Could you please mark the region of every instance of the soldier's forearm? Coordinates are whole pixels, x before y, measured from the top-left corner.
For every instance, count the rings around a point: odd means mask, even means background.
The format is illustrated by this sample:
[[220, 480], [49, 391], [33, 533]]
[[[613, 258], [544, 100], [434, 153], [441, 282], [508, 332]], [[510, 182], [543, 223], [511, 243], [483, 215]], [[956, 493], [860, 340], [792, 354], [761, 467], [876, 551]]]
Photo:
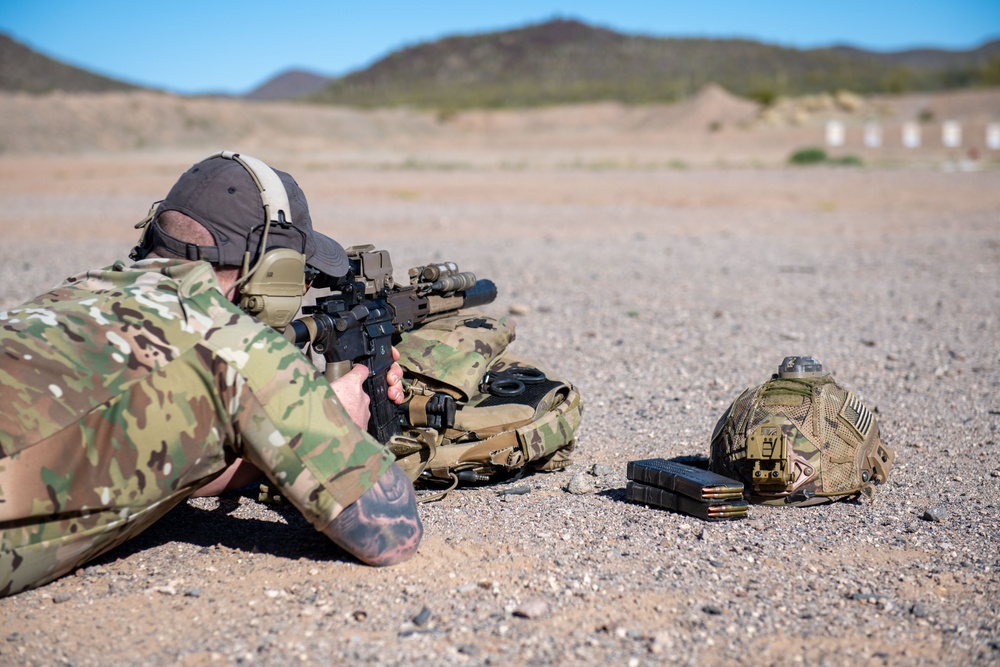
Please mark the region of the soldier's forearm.
[[334, 542], [367, 564], [379, 566], [392, 565], [409, 559], [416, 551], [423, 533], [422, 524], [417, 513], [415, 492], [412, 484], [405, 474], [397, 465], [393, 464], [374, 486], [340, 514], [324, 531]]

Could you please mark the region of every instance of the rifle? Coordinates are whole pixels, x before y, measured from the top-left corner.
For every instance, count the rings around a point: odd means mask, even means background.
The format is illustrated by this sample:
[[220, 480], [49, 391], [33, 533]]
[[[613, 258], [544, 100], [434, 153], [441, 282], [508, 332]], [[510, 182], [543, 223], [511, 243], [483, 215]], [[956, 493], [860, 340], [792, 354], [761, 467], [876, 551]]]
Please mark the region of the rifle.
[[[313, 350], [323, 355], [326, 361], [325, 377], [331, 381], [349, 372], [354, 363], [364, 363], [370, 370], [364, 388], [370, 399], [369, 433], [382, 443], [387, 443], [392, 436], [401, 434], [408, 412], [405, 406], [397, 406], [388, 399], [386, 374], [393, 361], [391, 347], [402, 332], [411, 330], [430, 317], [490, 303], [496, 298], [496, 286], [491, 280], [478, 280], [472, 272], [460, 272], [453, 261], [410, 268], [410, 285], [395, 285], [389, 253], [370, 244], [349, 247], [347, 252], [351, 267], [345, 277], [330, 276], [310, 268], [313, 288], [329, 288], [330, 293], [316, 299], [316, 305], [303, 307], [304, 317], [291, 322], [284, 332], [285, 337], [301, 348], [310, 343]], [[434, 395], [426, 406], [430, 427], [449, 428], [454, 424], [455, 406], [453, 397], [443, 393]]]

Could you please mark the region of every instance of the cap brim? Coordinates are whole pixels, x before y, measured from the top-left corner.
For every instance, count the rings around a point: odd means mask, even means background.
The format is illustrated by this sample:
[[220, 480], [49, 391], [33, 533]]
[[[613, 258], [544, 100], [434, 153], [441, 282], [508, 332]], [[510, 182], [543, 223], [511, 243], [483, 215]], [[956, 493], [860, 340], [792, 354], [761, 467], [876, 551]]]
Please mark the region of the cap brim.
[[312, 235], [313, 246], [311, 255], [307, 259], [307, 263], [311, 266], [330, 276], [339, 278], [347, 274], [350, 267], [348, 257], [343, 247], [336, 241], [320, 233], [313, 230]]

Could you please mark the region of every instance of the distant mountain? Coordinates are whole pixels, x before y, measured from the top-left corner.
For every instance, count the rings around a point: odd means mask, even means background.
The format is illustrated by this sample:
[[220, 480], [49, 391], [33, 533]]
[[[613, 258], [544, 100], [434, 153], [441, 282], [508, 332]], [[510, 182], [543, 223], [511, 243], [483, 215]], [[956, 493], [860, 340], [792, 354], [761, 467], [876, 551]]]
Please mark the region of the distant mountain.
[[313, 94], [323, 90], [330, 82], [332, 78], [301, 70], [290, 70], [273, 78], [244, 96], [248, 100], [281, 100], [294, 99]]
[[1000, 84], [1000, 39], [963, 53], [929, 49], [884, 54], [848, 47], [801, 50], [736, 39], [662, 38], [624, 34], [572, 20], [559, 20], [506, 31], [451, 37], [398, 50], [365, 69], [331, 81], [324, 91], [307, 97], [313, 101], [362, 106], [410, 106], [438, 108], [503, 107], [608, 100], [636, 103], [671, 101], [689, 96], [712, 81], [735, 93], [768, 101], [780, 95], [793, 95], [846, 89], [861, 93], [898, 92]]
[[138, 90], [142, 89], [136, 86], [91, 73], [85, 70], [64, 64], [36, 52], [5, 35], [0, 34], [0, 90], [36, 93], [44, 93], [59, 90], [70, 92], [96, 92]]
[[[845, 89], [858, 93], [894, 93], [1000, 85], [1000, 39], [967, 51], [920, 49], [897, 52], [874, 52], [846, 46], [802, 50], [737, 39], [665, 38], [626, 34], [572, 20], [559, 19], [515, 29], [481, 34], [453, 36], [397, 50], [364, 69], [333, 79], [301, 70], [286, 71], [242, 97], [253, 100], [300, 100], [360, 107], [409, 106], [447, 111], [468, 108], [522, 107], [611, 100], [626, 103], [664, 102], [687, 98], [712, 82], [732, 92], [767, 103], [779, 97]], [[32, 92], [139, 90], [134, 86], [60, 63], [0, 34], [0, 90]]]
[[889, 52], [868, 51], [848, 46], [831, 47], [829, 51], [865, 60], [878, 61], [900, 67], [906, 67], [915, 70], [938, 71], [951, 69], [976, 68], [1000, 55], [1000, 40], [994, 40], [968, 51], [955, 51], [928, 48]]

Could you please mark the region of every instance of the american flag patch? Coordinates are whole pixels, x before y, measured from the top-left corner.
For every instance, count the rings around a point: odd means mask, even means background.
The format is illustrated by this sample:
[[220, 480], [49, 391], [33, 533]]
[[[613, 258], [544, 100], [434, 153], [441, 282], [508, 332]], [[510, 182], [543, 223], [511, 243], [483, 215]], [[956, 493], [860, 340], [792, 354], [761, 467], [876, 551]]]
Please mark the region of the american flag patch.
[[871, 429], [874, 419], [873, 415], [864, 405], [852, 392], [848, 392], [847, 398], [840, 412], [840, 416], [859, 434], [862, 440], [866, 439]]

